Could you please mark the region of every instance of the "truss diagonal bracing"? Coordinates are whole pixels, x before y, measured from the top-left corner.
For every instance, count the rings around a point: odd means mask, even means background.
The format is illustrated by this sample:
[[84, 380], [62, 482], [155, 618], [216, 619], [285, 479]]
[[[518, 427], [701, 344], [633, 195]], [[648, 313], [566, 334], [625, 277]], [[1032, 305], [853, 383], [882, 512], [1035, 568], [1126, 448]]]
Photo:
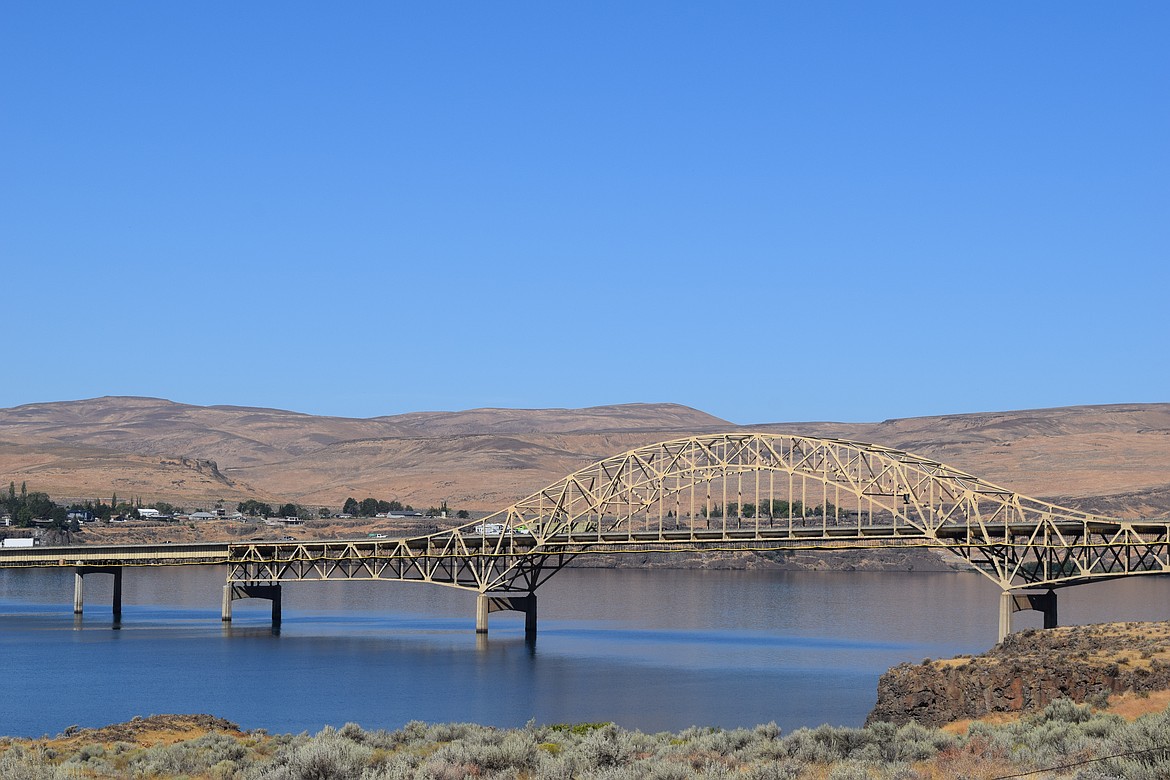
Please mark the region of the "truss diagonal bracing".
[[775, 434], [737, 433], [685, 438], [642, 447], [593, 464], [480, 521], [417, 538], [352, 542], [251, 543], [230, 545], [228, 581], [254, 583], [287, 580], [369, 579], [426, 582], [478, 591], [530, 593], [573, 558], [584, 555], [716, 550], [778, 551], [934, 547], [959, 556], [1006, 590], [1072, 585], [1096, 579], [1170, 572], [1170, 523], [1163, 521], [1120, 521], [1065, 508], [1023, 496], [937, 462], [902, 451], [850, 441]]

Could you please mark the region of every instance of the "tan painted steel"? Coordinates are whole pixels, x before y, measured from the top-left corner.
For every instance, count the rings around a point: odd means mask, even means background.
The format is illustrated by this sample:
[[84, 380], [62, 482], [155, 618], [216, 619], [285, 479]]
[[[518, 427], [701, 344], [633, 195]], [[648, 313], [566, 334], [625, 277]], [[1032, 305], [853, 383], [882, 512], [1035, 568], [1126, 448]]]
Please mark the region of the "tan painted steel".
[[84, 546], [0, 548], [0, 568], [100, 566], [158, 566], [224, 564], [228, 562], [229, 542], [216, 543], [125, 545], [100, 545]]
[[1122, 521], [1068, 509], [1019, 494], [940, 463], [899, 450], [851, 441], [771, 434], [735, 433], [692, 437], [642, 447], [595, 463], [484, 519], [457, 528], [411, 539], [294, 543], [233, 543], [229, 553], [229, 582], [272, 582], [286, 580], [375, 579], [434, 583], [487, 593], [530, 593], [578, 555], [727, 550], [777, 551], [933, 547], [958, 555], [1006, 591], [1072, 585], [1097, 579], [1170, 572], [1170, 523], [1162, 521]]
[[792, 435], [737, 433], [691, 437], [642, 447], [595, 463], [480, 521], [425, 536], [404, 539], [50, 547], [0, 549], [0, 567], [61, 566], [138, 566], [228, 564], [228, 585], [303, 580], [387, 580], [432, 583], [492, 594], [530, 594], [576, 556], [739, 550], [761, 552], [934, 547], [959, 556], [1006, 591], [1058, 587], [1123, 576], [1170, 573], [1170, 523], [1163, 521], [1122, 521], [1068, 509], [1024, 496], [927, 458], [872, 444]]

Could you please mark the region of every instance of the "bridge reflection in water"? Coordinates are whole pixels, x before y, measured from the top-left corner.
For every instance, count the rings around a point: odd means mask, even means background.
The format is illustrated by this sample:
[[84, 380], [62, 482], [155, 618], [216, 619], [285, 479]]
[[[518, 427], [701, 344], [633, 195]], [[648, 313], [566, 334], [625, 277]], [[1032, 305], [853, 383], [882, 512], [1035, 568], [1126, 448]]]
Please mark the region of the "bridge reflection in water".
[[1170, 573], [1170, 522], [1117, 520], [1065, 508], [1019, 494], [940, 463], [899, 450], [850, 441], [775, 434], [737, 433], [685, 438], [642, 447], [595, 463], [480, 521], [424, 536], [396, 539], [3, 549], [0, 566], [76, 566], [75, 613], [82, 611], [84, 575], [111, 572], [115, 578], [115, 614], [120, 613], [120, 569], [127, 566], [218, 564], [228, 567], [221, 617], [230, 622], [232, 601], [241, 597], [272, 599], [274, 624], [280, 621], [280, 586], [287, 581], [378, 580], [432, 583], [476, 592], [476, 630], [486, 634], [489, 613], [505, 609], [525, 612], [527, 633], [536, 632], [536, 589], [578, 556], [699, 552], [936, 548], [957, 556], [1001, 587], [999, 639], [1010, 633], [1012, 613], [1025, 609], [1041, 610], [1046, 628], [1057, 625], [1056, 589], [1116, 577]]

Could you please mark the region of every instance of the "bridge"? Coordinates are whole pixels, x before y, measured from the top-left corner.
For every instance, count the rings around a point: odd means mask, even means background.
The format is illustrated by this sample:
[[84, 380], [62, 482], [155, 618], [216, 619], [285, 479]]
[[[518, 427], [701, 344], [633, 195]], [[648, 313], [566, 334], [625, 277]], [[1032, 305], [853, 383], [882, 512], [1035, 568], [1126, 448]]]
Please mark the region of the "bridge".
[[1043, 612], [1045, 628], [1057, 625], [1056, 589], [1117, 577], [1170, 574], [1170, 520], [1122, 521], [1066, 508], [1018, 494], [932, 460], [895, 449], [852, 441], [779, 434], [733, 433], [690, 437], [645, 446], [599, 461], [479, 521], [424, 536], [396, 539], [19, 548], [0, 551], [0, 567], [67, 566], [76, 568], [75, 613], [82, 611], [84, 575], [105, 572], [115, 576], [114, 613], [119, 615], [122, 567], [209, 564], [226, 566], [222, 619], [229, 622], [235, 598], [272, 599], [274, 624], [280, 621], [280, 584], [291, 581], [376, 580], [428, 583], [464, 589], [476, 593], [476, 631], [486, 632], [490, 613], [505, 610], [523, 611], [528, 634], [536, 631], [536, 590], [578, 556], [738, 551], [768, 554], [799, 550], [833, 551], [932, 548], [956, 556], [1001, 587], [999, 639], [1010, 633], [1013, 612], [1032, 608]]

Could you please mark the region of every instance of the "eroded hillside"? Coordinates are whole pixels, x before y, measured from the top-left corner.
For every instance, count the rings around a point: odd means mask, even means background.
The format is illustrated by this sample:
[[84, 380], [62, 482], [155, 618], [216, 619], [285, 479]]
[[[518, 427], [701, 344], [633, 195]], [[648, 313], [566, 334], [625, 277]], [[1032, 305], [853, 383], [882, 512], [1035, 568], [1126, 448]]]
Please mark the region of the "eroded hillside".
[[459, 412], [429, 412], [363, 419], [315, 416], [286, 411], [224, 406], [200, 407], [147, 398], [110, 397], [80, 401], [28, 405], [0, 410], [0, 477], [64, 498], [131, 496], [189, 504], [237, 501], [247, 497], [337, 507], [349, 496], [373, 496], [427, 506], [446, 500], [453, 506], [482, 510], [497, 509], [596, 460], [647, 443], [695, 434], [740, 429], [847, 438], [905, 449], [935, 459], [1026, 494], [1120, 516], [1170, 515], [1170, 404], [1118, 405], [900, 419], [874, 423], [780, 423], [738, 426], [689, 407], [670, 404], [632, 404], [576, 410], [481, 409]]

